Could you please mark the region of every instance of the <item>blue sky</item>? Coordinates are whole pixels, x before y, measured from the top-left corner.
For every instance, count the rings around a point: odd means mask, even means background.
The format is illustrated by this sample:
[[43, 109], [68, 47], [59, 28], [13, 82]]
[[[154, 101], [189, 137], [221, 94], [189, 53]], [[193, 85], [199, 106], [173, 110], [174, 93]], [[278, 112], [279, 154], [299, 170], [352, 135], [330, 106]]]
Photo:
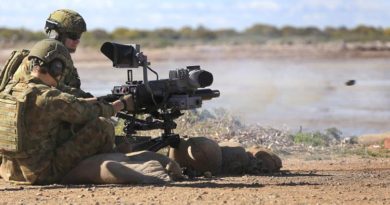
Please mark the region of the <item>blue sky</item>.
[[195, 0], [191, 1], [179, 0], [54, 0], [36, 0], [32, 1], [20, 0], [14, 0], [10, 1], [0, 0], [0, 27], [19, 28], [25, 28], [38, 31], [43, 29], [44, 21], [52, 11], [61, 8], [68, 8], [77, 11], [85, 18], [89, 29], [102, 28], [110, 31], [118, 27], [124, 27], [142, 29], [164, 28], [168, 27], [177, 29], [186, 26], [196, 27], [202, 25], [210, 29], [227, 28], [233, 28], [240, 31], [256, 23], [264, 23], [274, 25], [279, 27], [287, 25], [300, 26], [316, 26], [322, 28], [329, 26], [340, 27], [338, 26], [354, 27], [359, 24], [363, 24], [386, 28], [390, 27], [390, 0], [384, 0]]

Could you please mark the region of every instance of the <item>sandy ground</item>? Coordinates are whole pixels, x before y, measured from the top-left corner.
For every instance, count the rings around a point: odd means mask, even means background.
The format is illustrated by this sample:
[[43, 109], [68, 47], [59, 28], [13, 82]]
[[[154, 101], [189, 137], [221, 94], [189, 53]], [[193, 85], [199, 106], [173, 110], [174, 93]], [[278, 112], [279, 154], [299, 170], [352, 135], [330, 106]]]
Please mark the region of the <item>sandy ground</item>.
[[61, 185], [41, 186], [17, 186], [8, 184], [0, 179], [1, 204], [137, 204], [390, 204], [390, 158], [366, 158], [350, 157], [329, 160], [308, 161], [292, 158], [284, 160], [284, 167], [282, 173], [272, 175], [232, 177], [198, 178], [194, 180], [178, 182], [165, 185], [154, 186], [148, 185], [80, 185], [65, 186]]

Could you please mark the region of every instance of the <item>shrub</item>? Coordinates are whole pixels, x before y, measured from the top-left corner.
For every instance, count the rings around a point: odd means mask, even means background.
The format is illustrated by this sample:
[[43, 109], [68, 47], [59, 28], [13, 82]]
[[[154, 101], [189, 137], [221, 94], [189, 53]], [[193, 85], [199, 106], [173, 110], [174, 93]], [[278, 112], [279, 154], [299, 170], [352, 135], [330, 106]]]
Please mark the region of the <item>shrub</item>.
[[305, 133], [303, 132], [299, 132], [294, 135], [294, 141], [295, 143], [299, 143], [307, 145], [316, 146], [328, 146], [329, 144], [329, 137], [326, 135], [319, 132], [310, 133], [312, 132]]

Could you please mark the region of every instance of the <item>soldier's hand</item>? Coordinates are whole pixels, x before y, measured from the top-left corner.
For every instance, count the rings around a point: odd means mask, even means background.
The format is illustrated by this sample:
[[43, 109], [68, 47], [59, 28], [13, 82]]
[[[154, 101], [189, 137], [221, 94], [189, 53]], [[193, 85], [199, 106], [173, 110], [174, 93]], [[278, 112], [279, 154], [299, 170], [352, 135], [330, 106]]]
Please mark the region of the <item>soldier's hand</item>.
[[124, 106], [124, 110], [130, 111], [134, 111], [134, 101], [132, 95], [126, 95], [124, 96], [120, 99]]

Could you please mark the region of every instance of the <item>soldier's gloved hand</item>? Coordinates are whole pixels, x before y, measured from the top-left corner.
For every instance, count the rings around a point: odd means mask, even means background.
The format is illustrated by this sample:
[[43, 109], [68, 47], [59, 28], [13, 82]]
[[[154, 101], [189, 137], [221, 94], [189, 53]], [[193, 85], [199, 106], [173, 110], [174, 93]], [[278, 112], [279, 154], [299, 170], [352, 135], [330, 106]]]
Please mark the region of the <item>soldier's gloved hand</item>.
[[122, 110], [133, 111], [134, 111], [134, 101], [132, 95], [125, 95], [120, 99], [124, 106], [124, 109]]

